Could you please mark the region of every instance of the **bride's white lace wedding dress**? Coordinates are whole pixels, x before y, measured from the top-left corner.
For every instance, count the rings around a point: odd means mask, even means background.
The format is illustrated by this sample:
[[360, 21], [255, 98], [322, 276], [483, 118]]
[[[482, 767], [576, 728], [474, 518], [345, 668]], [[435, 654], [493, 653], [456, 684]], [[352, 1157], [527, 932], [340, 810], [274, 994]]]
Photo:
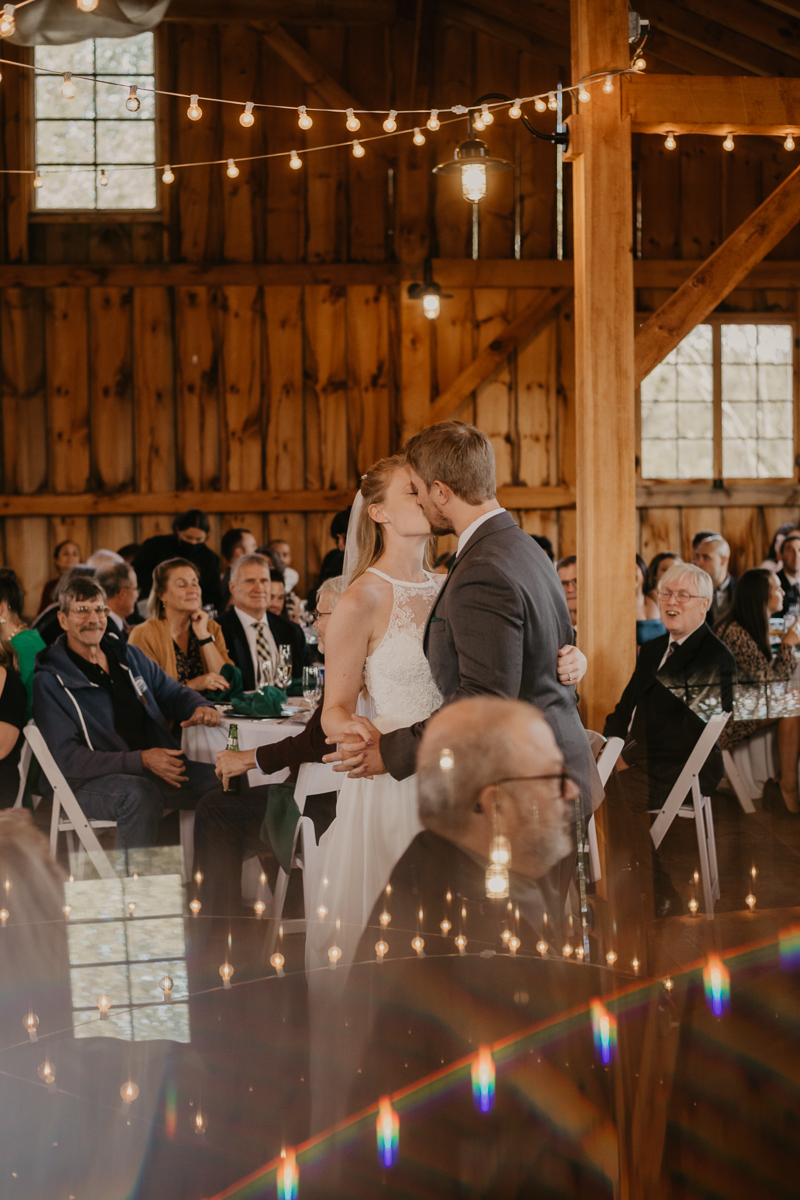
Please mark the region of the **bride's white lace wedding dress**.
[[[345, 967], [352, 962], [366, 922], [397, 861], [422, 827], [417, 814], [416, 780], [413, 776], [398, 782], [386, 773], [371, 780], [345, 779], [338, 796], [336, 819], [320, 840], [322, 867], [315, 906], [307, 916], [306, 963], [308, 969], [329, 965], [328, 950], [335, 943], [342, 952], [340, 964]], [[383, 734], [428, 718], [443, 700], [432, 678], [422, 645], [427, 620], [443, 581], [442, 577], [430, 575], [418, 584], [395, 580], [374, 567], [368, 569], [393, 586], [393, 605], [387, 630], [376, 649], [365, 661], [363, 679], [375, 710], [374, 724]]]

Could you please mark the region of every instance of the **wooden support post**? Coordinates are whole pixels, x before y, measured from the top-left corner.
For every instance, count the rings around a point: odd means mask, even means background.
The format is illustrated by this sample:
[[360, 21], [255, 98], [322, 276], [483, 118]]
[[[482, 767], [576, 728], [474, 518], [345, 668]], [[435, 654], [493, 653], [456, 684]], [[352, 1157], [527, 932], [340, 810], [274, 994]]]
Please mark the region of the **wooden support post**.
[[797, 167], [642, 326], [635, 338], [635, 377], [637, 385], [699, 323], [705, 319], [768, 252], [773, 249], [800, 220], [800, 167]]
[[[577, 473], [578, 641], [589, 661], [588, 675], [581, 687], [585, 721], [590, 728], [602, 730], [606, 715], [614, 709], [635, 665], [635, 601], [633, 581], [636, 526], [635, 499], [635, 444], [633, 362], [634, 312], [630, 119], [622, 115], [619, 89], [609, 96], [594, 88], [591, 101], [582, 105], [570, 128], [578, 144], [573, 159], [574, 192]], [[625, 0], [571, 0], [573, 78], [577, 80], [593, 72], [622, 69], [628, 66], [627, 7]]]

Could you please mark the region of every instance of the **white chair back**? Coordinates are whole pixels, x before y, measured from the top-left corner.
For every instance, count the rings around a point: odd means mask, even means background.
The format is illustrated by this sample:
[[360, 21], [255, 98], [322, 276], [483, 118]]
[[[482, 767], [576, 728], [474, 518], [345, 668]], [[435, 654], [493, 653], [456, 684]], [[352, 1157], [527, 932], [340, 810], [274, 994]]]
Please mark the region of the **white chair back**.
[[32, 758], [32, 752], [29, 742], [23, 737], [18, 767], [20, 777], [20, 781], [17, 795], [14, 806], [16, 808], [21, 808], [23, 804], [23, 800]]
[[710, 718], [651, 828], [651, 835], [654, 845], [658, 848], [686, 798], [692, 789], [693, 782], [699, 775], [720, 734], [730, 718], [731, 714], [724, 712]]

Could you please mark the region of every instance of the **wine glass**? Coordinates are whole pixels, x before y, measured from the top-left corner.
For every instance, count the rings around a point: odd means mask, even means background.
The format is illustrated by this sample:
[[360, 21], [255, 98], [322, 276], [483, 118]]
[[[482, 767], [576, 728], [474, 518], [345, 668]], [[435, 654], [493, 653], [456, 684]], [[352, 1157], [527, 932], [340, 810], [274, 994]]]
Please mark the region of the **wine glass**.
[[303, 668], [303, 698], [314, 708], [321, 694], [321, 682], [317, 666], [311, 666]]
[[284, 690], [290, 685], [292, 678], [291, 666], [284, 663], [279, 663], [276, 671], [275, 682], [277, 687]]
[[260, 662], [260, 680], [259, 687], [262, 688], [273, 685], [274, 681], [275, 669], [274, 664], [271, 659], [266, 659]]

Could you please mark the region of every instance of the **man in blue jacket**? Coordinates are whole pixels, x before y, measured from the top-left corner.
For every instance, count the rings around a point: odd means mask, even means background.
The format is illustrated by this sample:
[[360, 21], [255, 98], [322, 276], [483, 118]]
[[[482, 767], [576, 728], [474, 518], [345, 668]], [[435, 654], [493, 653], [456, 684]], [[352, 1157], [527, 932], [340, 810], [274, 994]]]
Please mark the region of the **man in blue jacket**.
[[104, 591], [93, 578], [77, 578], [62, 591], [58, 619], [64, 634], [37, 656], [33, 693], [33, 718], [88, 818], [117, 821], [117, 846], [122, 849], [154, 845], [163, 808], [193, 808], [205, 793], [220, 788], [212, 765], [185, 760], [166, 721], [178, 719], [183, 727], [197, 724], [218, 725], [220, 716], [199, 693], [176, 682], [140, 650], [106, 634], [108, 610]]

